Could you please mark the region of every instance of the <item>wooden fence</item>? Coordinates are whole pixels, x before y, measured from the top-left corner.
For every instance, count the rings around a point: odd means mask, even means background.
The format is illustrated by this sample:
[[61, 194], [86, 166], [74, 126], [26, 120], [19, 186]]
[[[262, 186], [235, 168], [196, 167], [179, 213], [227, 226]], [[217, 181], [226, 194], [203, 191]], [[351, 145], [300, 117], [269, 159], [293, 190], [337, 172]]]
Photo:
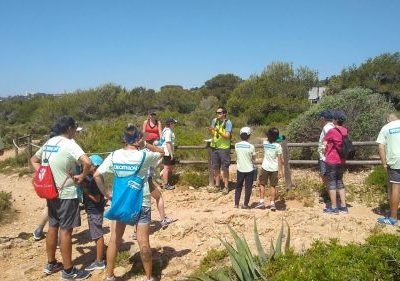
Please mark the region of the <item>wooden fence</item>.
[[[318, 165], [318, 160], [299, 160], [289, 159], [289, 148], [300, 147], [318, 147], [318, 142], [296, 143], [288, 143], [286, 140], [281, 143], [284, 162], [284, 167], [285, 185], [287, 189], [291, 189], [293, 186], [290, 165]], [[208, 164], [209, 184], [210, 186], [214, 186], [211, 158], [212, 149], [210, 146], [210, 142], [206, 142], [206, 144], [202, 146], [176, 146], [175, 149], [182, 150], [202, 150], [204, 149], [208, 151], [208, 160], [177, 160], [177, 164], [187, 165], [196, 164]], [[27, 144], [29, 156], [33, 156], [33, 147], [39, 147], [32, 143], [32, 136], [30, 135], [20, 137], [16, 136], [13, 141], [13, 143], [15, 148], [16, 156], [18, 156], [18, 151], [21, 150], [20, 145]], [[382, 161], [378, 160], [348, 160], [345, 165], [380, 165]], [[353, 146], [377, 146], [377, 143], [373, 141], [358, 142], [353, 142]], [[254, 148], [262, 148], [263, 144], [256, 144]], [[263, 161], [256, 161], [255, 164], [261, 164]], [[231, 161], [232, 165], [236, 163], [236, 161]], [[107, 154], [107, 152], [103, 152], [102, 154]], [[235, 146], [231, 146], [232, 150]]]

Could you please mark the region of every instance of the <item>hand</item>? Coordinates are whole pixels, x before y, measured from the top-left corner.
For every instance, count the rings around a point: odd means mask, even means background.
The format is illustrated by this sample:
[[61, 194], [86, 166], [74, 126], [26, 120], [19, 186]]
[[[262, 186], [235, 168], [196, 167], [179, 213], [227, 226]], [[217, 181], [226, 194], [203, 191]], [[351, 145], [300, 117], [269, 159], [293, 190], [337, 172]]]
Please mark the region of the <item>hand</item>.
[[214, 133], [215, 129], [216, 128], [210, 127], [209, 126], [208, 130], [210, 133]]
[[72, 178], [74, 182], [79, 184], [82, 183], [83, 179], [84, 181], [84, 178], [82, 174], [78, 175], [74, 175]]
[[111, 201], [112, 201], [112, 194], [108, 192], [108, 194], [107, 192], [105, 196], [106, 198], [107, 199]]

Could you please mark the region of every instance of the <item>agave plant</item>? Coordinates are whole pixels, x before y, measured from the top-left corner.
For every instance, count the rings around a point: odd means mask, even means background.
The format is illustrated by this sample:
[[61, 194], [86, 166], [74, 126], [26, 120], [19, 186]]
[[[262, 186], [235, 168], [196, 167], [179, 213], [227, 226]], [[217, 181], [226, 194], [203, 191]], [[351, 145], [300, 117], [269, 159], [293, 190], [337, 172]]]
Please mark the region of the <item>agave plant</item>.
[[[271, 238], [270, 251], [267, 253], [264, 249], [261, 243], [257, 228], [256, 220], [254, 218], [254, 237], [258, 256], [253, 256], [246, 240], [244, 236], [240, 237], [235, 230], [228, 225], [229, 231], [234, 239], [236, 248], [228, 242], [219, 238], [222, 243], [228, 252], [233, 270], [235, 279], [241, 281], [266, 280], [268, 278], [262, 274], [261, 266], [266, 263], [282, 254], [282, 245], [284, 229], [284, 224], [283, 222], [275, 244], [275, 246]], [[210, 273], [205, 273], [200, 276], [186, 278], [186, 281], [231, 281], [233, 276], [229, 276], [225, 271], [221, 270], [216, 270]], [[287, 229], [287, 233], [285, 245], [285, 253], [290, 249], [290, 227], [286, 221]]]

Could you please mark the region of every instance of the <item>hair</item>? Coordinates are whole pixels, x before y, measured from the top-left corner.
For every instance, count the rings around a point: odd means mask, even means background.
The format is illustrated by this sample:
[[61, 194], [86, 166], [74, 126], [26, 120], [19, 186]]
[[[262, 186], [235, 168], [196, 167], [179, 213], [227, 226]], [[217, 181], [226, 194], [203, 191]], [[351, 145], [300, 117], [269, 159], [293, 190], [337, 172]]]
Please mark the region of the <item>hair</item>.
[[128, 124], [128, 126], [124, 129], [123, 134], [123, 139], [126, 144], [133, 144], [143, 137], [143, 135], [141, 131], [137, 129], [137, 127], [132, 124]]
[[78, 127], [77, 123], [76, 122], [72, 117], [68, 116], [62, 116], [57, 120], [56, 124], [52, 127], [52, 132], [54, 127], [54, 133], [56, 133], [58, 135], [67, 133], [70, 128], [74, 128]]
[[227, 109], [225, 107], [221, 106], [220, 106], [216, 109], [222, 109], [222, 112], [225, 114], [227, 114]]
[[248, 140], [250, 137], [251, 136], [245, 133], [241, 133], [243, 134], [240, 134], [240, 139], [244, 141]]
[[275, 143], [279, 136], [279, 130], [277, 128], [273, 127], [269, 129], [268, 130], [266, 133], [267, 138], [270, 144], [271, 143]]

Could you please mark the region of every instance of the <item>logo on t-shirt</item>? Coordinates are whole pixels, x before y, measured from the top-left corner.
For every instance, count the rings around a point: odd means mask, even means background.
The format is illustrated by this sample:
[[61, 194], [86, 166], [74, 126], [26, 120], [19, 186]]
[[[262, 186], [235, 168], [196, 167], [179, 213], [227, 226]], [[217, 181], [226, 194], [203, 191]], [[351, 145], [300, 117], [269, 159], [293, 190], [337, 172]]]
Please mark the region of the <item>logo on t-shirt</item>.
[[395, 134], [400, 133], [400, 127], [396, 128], [389, 129], [389, 134]]
[[60, 148], [60, 146], [56, 145], [45, 145], [44, 149], [43, 150], [43, 151], [48, 152], [58, 152]]
[[113, 167], [114, 171], [126, 171], [133, 172], [137, 170], [138, 169], [138, 165], [121, 164], [113, 164]]

